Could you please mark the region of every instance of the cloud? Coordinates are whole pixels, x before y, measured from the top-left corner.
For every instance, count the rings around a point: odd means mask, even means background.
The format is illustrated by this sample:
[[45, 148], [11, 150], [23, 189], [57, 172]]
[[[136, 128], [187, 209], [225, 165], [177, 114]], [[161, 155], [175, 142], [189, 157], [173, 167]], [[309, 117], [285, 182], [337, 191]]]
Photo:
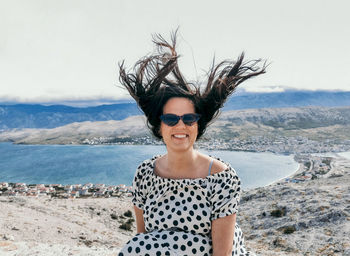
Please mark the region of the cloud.
[[261, 93], [278, 92], [283, 92], [289, 89], [291, 89], [290, 87], [278, 86], [267, 86], [263, 87], [251, 87], [253, 88], [248, 87], [244, 88], [245, 92], [254, 93]]
[[93, 106], [107, 104], [125, 103], [134, 102], [131, 97], [121, 97], [113, 96], [115, 97], [95, 96], [73, 97], [72, 96], [68, 97], [51, 97], [45, 96], [30, 98], [21, 97], [17, 96], [0, 96], [0, 104], [31, 104], [54, 105], [65, 105], [78, 107]]

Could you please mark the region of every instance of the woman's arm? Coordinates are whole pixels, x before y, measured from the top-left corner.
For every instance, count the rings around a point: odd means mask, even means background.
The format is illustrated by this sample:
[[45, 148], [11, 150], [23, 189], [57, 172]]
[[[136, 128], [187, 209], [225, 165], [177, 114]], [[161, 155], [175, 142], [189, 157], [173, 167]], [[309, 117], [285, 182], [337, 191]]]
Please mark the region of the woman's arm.
[[232, 252], [234, 235], [236, 219], [236, 212], [235, 214], [229, 215], [225, 217], [219, 218], [216, 219], [212, 221], [212, 236], [213, 256], [225, 256], [232, 255]]
[[143, 233], [147, 230], [145, 230], [145, 225], [143, 215], [143, 210], [135, 206], [134, 205], [134, 210], [136, 218], [137, 232], [138, 233]]

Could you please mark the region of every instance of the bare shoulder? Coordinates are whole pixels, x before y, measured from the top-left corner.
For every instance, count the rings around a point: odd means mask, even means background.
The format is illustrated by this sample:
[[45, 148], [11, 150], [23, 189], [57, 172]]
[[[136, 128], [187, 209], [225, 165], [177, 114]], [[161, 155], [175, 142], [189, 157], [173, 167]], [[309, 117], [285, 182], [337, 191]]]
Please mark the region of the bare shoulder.
[[204, 154], [201, 153], [199, 154], [203, 162], [203, 168], [207, 170], [209, 166], [211, 161], [213, 161], [212, 167], [211, 170], [211, 174], [215, 174], [223, 171], [227, 169], [228, 167], [226, 164], [214, 158]]
[[229, 167], [226, 164], [216, 159], [214, 159], [211, 172], [213, 174], [221, 172], [227, 169]]

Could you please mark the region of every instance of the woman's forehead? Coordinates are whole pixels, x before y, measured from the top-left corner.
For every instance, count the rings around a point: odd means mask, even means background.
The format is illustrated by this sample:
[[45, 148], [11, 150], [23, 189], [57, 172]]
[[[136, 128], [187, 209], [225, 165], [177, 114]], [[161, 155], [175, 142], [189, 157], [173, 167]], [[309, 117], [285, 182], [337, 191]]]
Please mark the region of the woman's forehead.
[[181, 97], [173, 97], [175, 98], [170, 98], [166, 103], [163, 108], [163, 113], [176, 113], [180, 114], [191, 113], [195, 112], [195, 108], [193, 103], [190, 99]]

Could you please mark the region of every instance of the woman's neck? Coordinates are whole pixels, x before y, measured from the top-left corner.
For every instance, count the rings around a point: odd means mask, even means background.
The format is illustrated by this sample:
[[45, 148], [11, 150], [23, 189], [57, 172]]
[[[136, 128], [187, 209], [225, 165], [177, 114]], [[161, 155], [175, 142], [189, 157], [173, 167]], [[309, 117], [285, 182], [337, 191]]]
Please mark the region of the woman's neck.
[[170, 173], [174, 175], [176, 170], [176, 175], [182, 176], [187, 175], [188, 175], [188, 169], [190, 169], [194, 166], [199, 154], [197, 151], [192, 148], [190, 150], [181, 152], [176, 152], [168, 151], [168, 152], [165, 159], [166, 160], [167, 170]]

